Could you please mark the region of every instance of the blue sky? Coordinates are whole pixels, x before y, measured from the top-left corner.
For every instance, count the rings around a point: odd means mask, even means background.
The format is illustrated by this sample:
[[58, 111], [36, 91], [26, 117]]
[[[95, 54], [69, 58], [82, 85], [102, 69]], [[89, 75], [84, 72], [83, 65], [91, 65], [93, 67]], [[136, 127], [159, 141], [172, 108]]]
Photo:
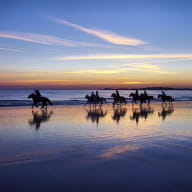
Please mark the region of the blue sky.
[[1, 1], [0, 12], [0, 66], [1, 70], [0, 83], [1, 87], [12, 85], [18, 86], [51, 87], [61, 87], [65, 88], [74, 87], [94, 88], [113, 87], [129, 87], [156, 86], [192, 87], [191, 81], [192, 37], [191, 15], [192, 2], [184, 0], [176, 1], [153, 0], [153, 1], [142, 0], [94, 1], [73, 0], [53, 1], [12, 1]]

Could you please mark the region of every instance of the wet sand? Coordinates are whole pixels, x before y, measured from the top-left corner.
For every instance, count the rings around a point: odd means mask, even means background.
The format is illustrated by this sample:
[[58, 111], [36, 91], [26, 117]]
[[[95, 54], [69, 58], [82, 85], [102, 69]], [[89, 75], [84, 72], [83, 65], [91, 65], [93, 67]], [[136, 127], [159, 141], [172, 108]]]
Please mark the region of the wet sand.
[[141, 108], [136, 104], [133, 109], [130, 103], [127, 107], [117, 107], [113, 108], [111, 104], [104, 105], [101, 109], [92, 109], [82, 106], [51, 106], [47, 110], [34, 109], [33, 111], [28, 107], [18, 107], [0, 108], [0, 188], [2, 192], [13, 191], [29, 192], [34, 191], [102, 191], [126, 191], [185, 192], [192, 191], [192, 102], [179, 102], [171, 106], [163, 106], [159, 103], [152, 103], [149, 108], [146, 104]]

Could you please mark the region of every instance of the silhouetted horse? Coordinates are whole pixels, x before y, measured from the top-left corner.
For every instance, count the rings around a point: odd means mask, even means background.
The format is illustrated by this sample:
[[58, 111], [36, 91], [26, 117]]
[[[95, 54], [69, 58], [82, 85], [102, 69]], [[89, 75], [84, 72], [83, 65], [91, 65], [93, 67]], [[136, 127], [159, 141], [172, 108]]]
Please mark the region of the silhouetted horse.
[[153, 101], [154, 99], [154, 97], [152, 96], [146, 95], [142, 93], [141, 92], [140, 99], [144, 101], [143, 102], [149, 101], [148, 102], [149, 105], [152, 99]]
[[111, 98], [112, 96], [114, 100], [113, 105], [113, 106], [116, 105], [121, 104], [119, 105], [124, 104], [126, 105], [127, 103], [126, 98], [122, 96], [117, 96], [116, 93], [112, 93]]
[[173, 102], [174, 100], [174, 98], [170, 96], [164, 95], [159, 94], [158, 97], [158, 98], [162, 100], [163, 103], [167, 101], [169, 102], [169, 104]]
[[85, 105], [89, 104], [91, 107], [91, 105], [96, 106], [98, 104], [100, 106], [102, 106], [104, 102], [106, 103], [107, 102], [105, 98], [103, 97], [99, 97], [86, 95], [85, 98], [87, 99], [87, 103], [86, 101]]
[[130, 95], [128, 96], [132, 97], [132, 104], [135, 103], [136, 105], [137, 101], [140, 101], [140, 104], [144, 103], [145, 102], [146, 102], [145, 98], [138, 95], [134, 93], [130, 93]]
[[36, 95], [33, 93], [29, 95], [28, 98], [32, 98], [33, 102], [32, 107], [33, 109], [33, 106], [39, 103], [42, 103], [42, 107], [40, 108], [42, 108], [46, 107], [47, 109], [47, 104], [53, 105], [52, 104], [52, 103], [48, 98], [44, 97], [40, 97]]

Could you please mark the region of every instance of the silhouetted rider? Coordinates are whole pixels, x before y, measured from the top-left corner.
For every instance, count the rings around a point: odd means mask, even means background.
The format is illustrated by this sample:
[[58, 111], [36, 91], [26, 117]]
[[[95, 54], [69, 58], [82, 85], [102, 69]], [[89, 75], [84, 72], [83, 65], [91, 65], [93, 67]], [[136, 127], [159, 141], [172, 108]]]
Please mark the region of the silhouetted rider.
[[37, 88], [35, 91], [37, 98], [41, 98], [42, 97], [40, 92]]
[[95, 99], [96, 95], [95, 96], [94, 92], [91, 93], [91, 98], [92, 100]]
[[147, 92], [146, 91], [145, 89], [144, 91], [144, 96], [148, 96]]
[[138, 96], [139, 96], [138, 90], [136, 88], [135, 95]]
[[116, 91], [116, 96], [119, 97], [120, 97], [119, 91], [117, 89]]
[[163, 91], [162, 90], [162, 95], [165, 96], [166, 96], [165, 92]]

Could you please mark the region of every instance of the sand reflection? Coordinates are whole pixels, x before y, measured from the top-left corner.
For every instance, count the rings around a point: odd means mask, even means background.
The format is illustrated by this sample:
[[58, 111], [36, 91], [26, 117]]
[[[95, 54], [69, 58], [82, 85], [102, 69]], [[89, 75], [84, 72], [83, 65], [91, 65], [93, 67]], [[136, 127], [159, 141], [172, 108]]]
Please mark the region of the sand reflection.
[[138, 107], [134, 107], [133, 105], [132, 112], [132, 116], [131, 114], [130, 118], [132, 121], [136, 121], [136, 125], [137, 124], [139, 123], [139, 119], [142, 118], [146, 119], [145, 120], [149, 117], [147, 116], [154, 114], [154, 110], [153, 109], [150, 105], [147, 105], [143, 106], [145, 105], [141, 105]]
[[163, 118], [161, 119], [164, 120], [165, 120], [167, 116], [169, 116], [173, 114], [174, 110], [174, 109], [173, 105], [162, 105], [162, 109], [159, 113], [158, 111], [158, 116]]
[[107, 110], [104, 111], [103, 109], [99, 107], [100, 108], [85, 108], [86, 113], [87, 111], [86, 118], [87, 120], [91, 120], [92, 124], [93, 123], [99, 124], [99, 120], [102, 118], [104, 118], [107, 114]]
[[124, 117], [125, 117], [125, 116], [127, 112], [127, 108], [124, 106], [114, 106], [113, 109], [113, 113], [112, 118], [115, 122], [116, 120], [117, 125], [118, 124], [121, 118]]
[[35, 127], [36, 130], [40, 129], [41, 124], [46, 122], [49, 121], [49, 120], [51, 117], [53, 113], [53, 111], [49, 111], [46, 109], [41, 109], [43, 110], [38, 111], [40, 110], [33, 111], [35, 110], [32, 110], [32, 119], [29, 120], [29, 124], [31, 127]]

